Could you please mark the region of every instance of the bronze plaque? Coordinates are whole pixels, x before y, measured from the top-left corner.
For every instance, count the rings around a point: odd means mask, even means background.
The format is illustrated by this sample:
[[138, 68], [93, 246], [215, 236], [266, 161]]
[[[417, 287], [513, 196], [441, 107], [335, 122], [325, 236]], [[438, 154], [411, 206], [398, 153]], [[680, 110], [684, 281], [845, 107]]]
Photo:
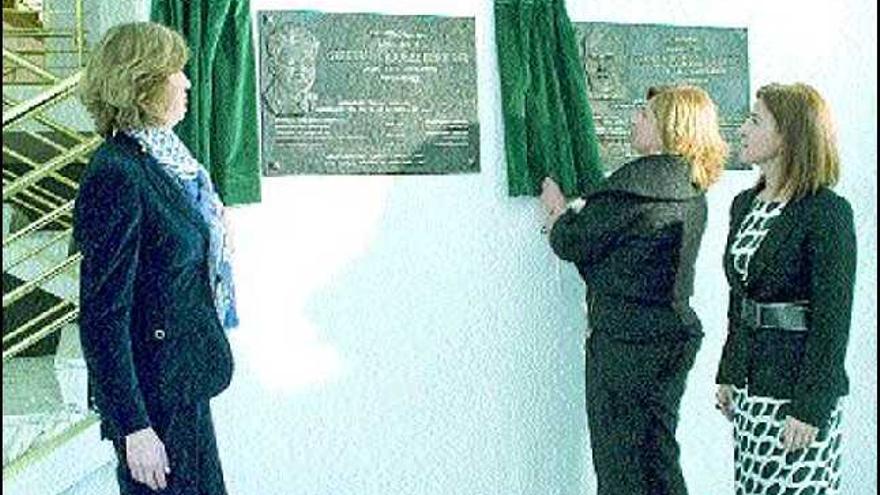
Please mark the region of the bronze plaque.
[[325, 13], [312, 11], [260, 11], [259, 15], [262, 143], [262, 163], [264, 175], [309, 174], [442, 174], [479, 172], [479, 145], [474, 18]]
[[684, 27], [664, 25], [618, 24], [599, 22], [574, 23], [586, 79], [588, 96], [592, 107], [602, 162], [608, 173], [635, 157], [629, 141], [630, 122], [634, 111], [645, 102], [646, 90], [653, 85], [689, 83], [705, 89], [717, 104], [722, 135], [731, 147], [731, 154], [727, 164], [728, 169], [748, 168], [736, 160], [735, 151], [739, 144], [738, 128], [749, 114], [749, 72], [746, 28]]

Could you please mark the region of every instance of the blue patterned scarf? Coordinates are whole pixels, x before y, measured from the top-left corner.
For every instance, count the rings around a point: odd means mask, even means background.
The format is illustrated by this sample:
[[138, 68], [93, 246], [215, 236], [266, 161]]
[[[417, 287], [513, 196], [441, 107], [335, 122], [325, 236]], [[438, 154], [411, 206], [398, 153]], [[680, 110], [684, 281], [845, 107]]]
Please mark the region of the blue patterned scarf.
[[208, 172], [192, 155], [180, 138], [169, 128], [147, 128], [149, 129], [127, 130], [126, 134], [137, 140], [161, 165], [164, 170], [182, 189], [194, 208], [199, 211], [209, 228], [210, 233], [208, 259], [209, 273], [214, 294], [216, 308], [219, 320], [225, 329], [236, 327], [239, 323], [236, 308], [234, 286], [231, 267], [231, 252], [224, 219], [224, 207], [213, 187]]

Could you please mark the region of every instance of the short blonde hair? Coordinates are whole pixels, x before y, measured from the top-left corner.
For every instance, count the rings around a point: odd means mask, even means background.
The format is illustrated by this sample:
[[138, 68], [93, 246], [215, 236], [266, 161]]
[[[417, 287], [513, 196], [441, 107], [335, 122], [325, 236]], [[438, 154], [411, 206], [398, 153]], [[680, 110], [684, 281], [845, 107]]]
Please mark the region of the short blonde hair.
[[830, 187], [836, 184], [839, 178], [839, 158], [834, 130], [829, 106], [817, 91], [807, 84], [796, 83], [791, 85], [771, 84], [764, 86], [757, 91], [757, 96], [765, 105], [776, 121], [776, 128], [781, 138], [780, 159], [782, 181], [779, 192], [792, 199], [815, 193], [822, 186]]
[[104, 136], [109, 136], [117, 129], [138, 129], [162, 124], [168, 105], [167, 83], [169, 77], [183, 68], [189, 57], [189, 51], [181, 35], [162, 25], [150, 22], [138, 22], [118, 25], [109, 30], [90, 56], [84, 75], [80, 83], [80, 99], [93, 118], [98, 132]]
[[715, 104], [703, 89], [686, 85], [657, 87], [647, 103], [656, 119], [659, 132], [665, 152], [683, 156], [691, 166], [691, 180], [696, 186], [705, 191], [720, 178], [728, 152], [728, 146], [721, 137]]

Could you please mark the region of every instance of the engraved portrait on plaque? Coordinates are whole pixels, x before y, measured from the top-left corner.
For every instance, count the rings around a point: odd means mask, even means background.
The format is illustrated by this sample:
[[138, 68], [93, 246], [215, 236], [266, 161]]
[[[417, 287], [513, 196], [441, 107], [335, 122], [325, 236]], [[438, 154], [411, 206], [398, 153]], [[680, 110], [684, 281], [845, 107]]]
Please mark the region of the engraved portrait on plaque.
[[289, 23], [279, 26], [266, 36], [268, 65], [266, 88], [263, 95], [268, 110], [277, 116], [304, 114], [309, 113], [317, 96], [312, 90], [316, 79], [318, 51], [321, 43], [308, 29]]
[[626, 52], [622, 32], [595, 30], [582, 37], [581, 50], [583, 56], [585, 73], [588, 93], [593, 97], [599, 99], [615, 99], [624, 97], [625, 58]]
[[[734, 150], [739, 142], [738, 128], [749, 114], [749, 74], [746, 30], [737, 28], [687, 27], [663, 25], [619, 24], [599, 22], [579, 22], [574, 24], [584, 70], [588, 95], [593, 113], [600, 154], [604, 168], [608, 174], [635, 157], [629, 139], [631, 115], [637, 108], [645, 103], [646, 90], [651, 86], [674, 84], [694, 84], [708, 91], [718, 107], [721, 133]], [[725, 166], [730, 170], [748, 168], [736, 160], [734, 152]]]

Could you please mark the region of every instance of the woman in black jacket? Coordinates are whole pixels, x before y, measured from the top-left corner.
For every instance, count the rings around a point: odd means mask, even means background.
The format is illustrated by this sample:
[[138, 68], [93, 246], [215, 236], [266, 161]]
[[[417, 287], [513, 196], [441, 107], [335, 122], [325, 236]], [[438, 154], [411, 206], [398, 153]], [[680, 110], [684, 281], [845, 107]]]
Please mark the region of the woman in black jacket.
[[226, 494], [208, 401], [229, 385], [233, 370], [231, 349], [224, 330], [237, 324], [223, 207], [203, 166], [194, 158], [171, 129], [186, 114], [186, 91], [191, 85], [182, 71], [189, 53], [183, 37], [163, 26], [147, 22], [120, 25], [110, 29], [92, 53], [81, 84], [81, 98], [105, 141], [94, 154], [81, 180], [75, 208], [74, 236], [82, 254], [80, 292], [80, 335], [95, 403], [102, 421], [102, 436], [113, 441], [118, 457], [118, 481], [122, 495], [161, 493], [179, 495]]
[[590, 331], [586, 346], [586, 394], [588, 421], [599, 495], [685, 495], [687, 491], [679, 464], [679, 448], [675, 438], [680, 400], [702, 338], [701, 323], [688, 301], [693, 292], [694, 265], [706, 224], [707, 209], [705, 192], [720, 176], [728, 148], [720, 136], [715, 106], [704, 90], [688, 86], [676, 86], [649, 93], [647, 104], [634, 115], [631, 139], [634, 149], [644, 156], [623, 166], [593, 193], [568, 207], [556, 183], [545, 179], [542, 201], [549, 214], [550, 243], [558, 257], [575, 263], [587, 286], [587, 308]]
[[750, 119], [742, 127], [743, 146], [739, 154], [743, 162], [758, 164], [762, 172], [758, 185], [739, 194], [733, 202], [724, 265], [730, 288], [728, 335], [717, 374], [717, 407], [734, 422], [737, 495], [790, 494], [836, 495], [840, 489], [840, 397], [848, 394], [848, 380], [844, 366], [850, 324], [856, 261], [856, 249], [852, 210], [848, 202], [828, 189], [838, 180], [839, 164], [828, 107], [816, 90], [806, 84], [771, 85], [759, 89]]

